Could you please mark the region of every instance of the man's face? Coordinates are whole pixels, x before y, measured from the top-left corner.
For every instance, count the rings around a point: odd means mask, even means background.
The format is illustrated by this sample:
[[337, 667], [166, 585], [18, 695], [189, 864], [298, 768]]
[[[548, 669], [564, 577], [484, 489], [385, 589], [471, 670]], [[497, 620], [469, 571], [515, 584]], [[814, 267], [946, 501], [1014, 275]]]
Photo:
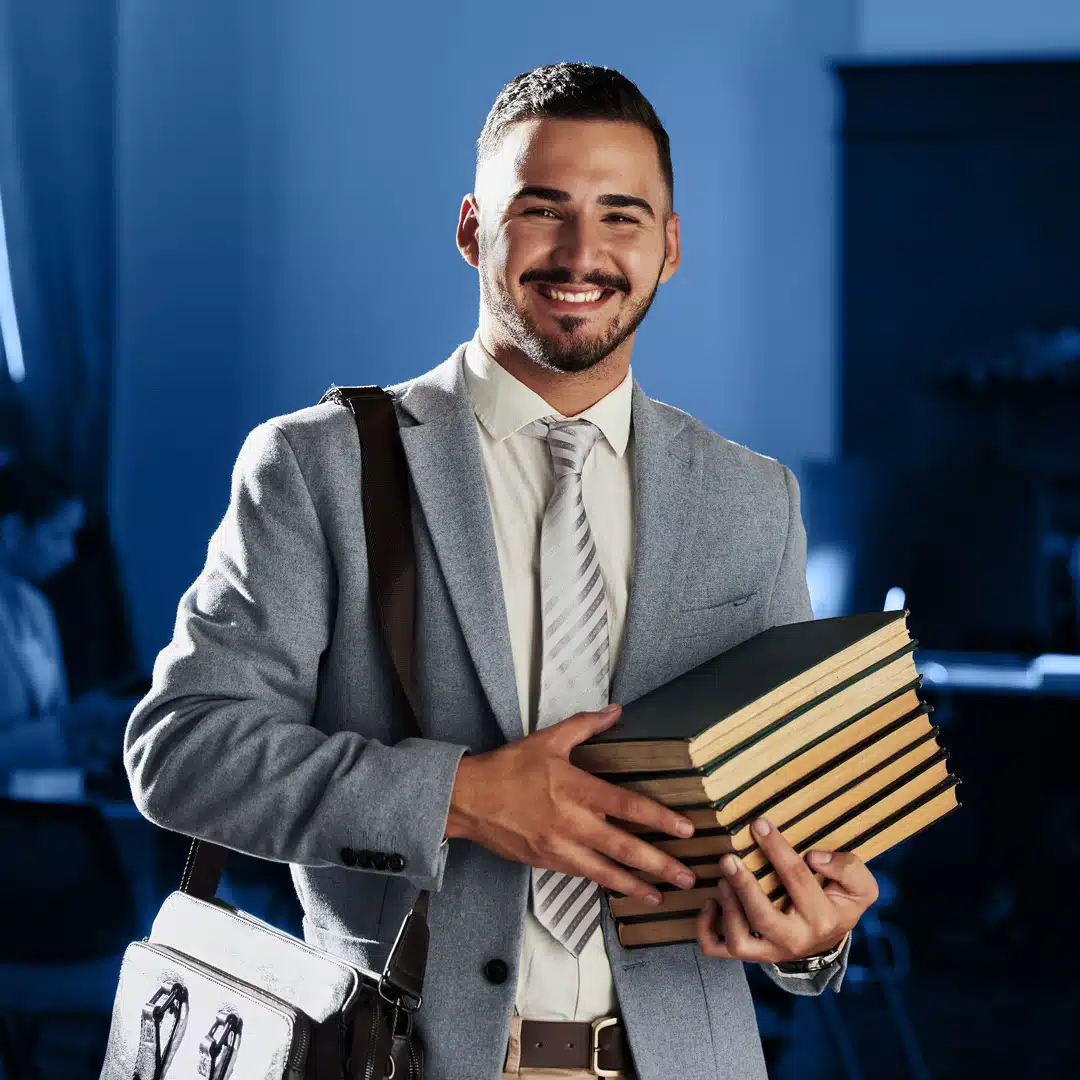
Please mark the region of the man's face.
[[477, 181], [478, 224], [469, 221], [470, 196], [463, 205], [458, 244], [470, 245], [480, 272], [481, 303], [495, 324], [498, 335], [541, 367], [564, 372], [588, 371], [631, 338], [650, 307], [658, 285], [673, 274], [679, 262], [677, 214], [665, 223], [669, 199], [653, 134], [642, 125], [601, 120], [543, 119], [517, 122], [506, 131], [497, 153], [484, 164]]

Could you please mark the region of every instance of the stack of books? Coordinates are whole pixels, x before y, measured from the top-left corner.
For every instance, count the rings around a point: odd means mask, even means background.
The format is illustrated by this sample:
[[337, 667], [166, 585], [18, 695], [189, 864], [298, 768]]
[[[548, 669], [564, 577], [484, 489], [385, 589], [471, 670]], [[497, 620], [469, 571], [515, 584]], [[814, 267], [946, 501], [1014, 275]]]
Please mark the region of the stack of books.
[[815, 620], [770, 628], [624, 706], [617, 724], [574, 748], [571, 763], [609, 781], [678, 809], [697, 826], [693, 838], [680, 839], [628, 822], [613, 822], [682, 860], [696, 872], [698, 885], [686, 891], [639, 870], [662, 891], [662, 905], [653, 908], [637, 898], [609, 892], [606, 900], [626, 948], [696, 941], [696, 916], [717, 886], [722, 855], [733, 851], [755, 875], [772, 902], [784, 911], [790, 903], [783, 885], [757, 844], [749, 826], [758, 816], [767, 816], [800, 855], [815, 850], [856, 853], [865, 863], [958, 808], [957, 777], [951, 773], [927, 704], [922, 699], [905, 610]]

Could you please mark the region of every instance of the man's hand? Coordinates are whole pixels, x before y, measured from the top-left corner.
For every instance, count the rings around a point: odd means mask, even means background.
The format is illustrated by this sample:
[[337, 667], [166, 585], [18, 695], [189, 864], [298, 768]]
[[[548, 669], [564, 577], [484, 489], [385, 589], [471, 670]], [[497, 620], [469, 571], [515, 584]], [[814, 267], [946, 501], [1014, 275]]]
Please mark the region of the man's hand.
[[507, 859], [590, 879], [607, 888], [659, 904], [659, 891], [625, 868], [631, 867], [652, 873], [682, 888], [694, 887], [695, 876], [685, 865], [648, 843], [605, 820], [609, 816], [682, 837], [693, 835], [693, 825], [685, 817], [651, 799], [599, 779], [569, 763], [571, 748], [615, 723], [621, 709], [615, 705], [610, 711], [583, 712], [488, 753], [464, 756], [459, 764], [446, 827], [446, 837], [471, 839]]
[[[763, 835], [755, 821], [753, 829], [761, 849], [785, 886], [792, 904], [786, 912], [777, 910], [755, 877], [735, 856], [725, 856], [721, 863], [727, 872], [728, 860], [735, 860], [735, 871], [717, 885], [723, 935], [721, 942], [714, 929], [718, 901], [709, 899], [697, 919], [697, 939], [705, 955], [762, 963], [786, 962], [828, 952], [835, 948], [879, 896], [877, 881], [863, 862], [851, 853], [810, 852], [803, 861], [779, 831], [766, 823], [769, 831]], [[823, 888], [812, 871], [831, 879]]]

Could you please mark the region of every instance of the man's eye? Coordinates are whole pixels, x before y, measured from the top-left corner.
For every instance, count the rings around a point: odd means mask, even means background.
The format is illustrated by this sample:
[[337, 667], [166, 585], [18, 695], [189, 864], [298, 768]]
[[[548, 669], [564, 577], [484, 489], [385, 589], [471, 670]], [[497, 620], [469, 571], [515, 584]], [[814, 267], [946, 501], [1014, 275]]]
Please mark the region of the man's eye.
[[636, 223], [638, 220], [628, 216], [622, 215], [609, 215], [610, 218], [617, 218], [623, 221], [631, 222], [632, 223]]
[[551, 208], [544, 207], [536, 207], [524, 211], [524, 215], [532, 214], [555, 213], [549, 209]]

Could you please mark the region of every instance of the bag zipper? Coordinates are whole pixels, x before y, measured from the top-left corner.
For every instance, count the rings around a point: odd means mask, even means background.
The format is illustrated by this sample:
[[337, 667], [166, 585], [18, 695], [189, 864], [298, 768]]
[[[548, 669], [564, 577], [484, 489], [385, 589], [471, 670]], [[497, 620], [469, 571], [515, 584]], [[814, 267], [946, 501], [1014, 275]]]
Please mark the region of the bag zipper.
[[409, 1052], [409, 1080], [421, 1080], [419, 1062], [414, 1040], [411, 1036], [408, 1044]]
[[224, 909], [236, 917], [256, 926], [279, 940], [287, 943], [323, 960], [331, 960], [341, 968], [354, 975], [354, 981], [346, 999], [340, 1009], [340, 1014], [344, 1016], [358, 999], [364, 975], [371, 979], [371, 986], [377, 986], [379, 979], [378, 974], [356, 966], [325, 951], [312, 946], [306, 942], [282, 931], [276, 927], [227, 902], [216, 897], [211, 901], [189, 896], [190, 899], [200, 903], [207, 903]]

